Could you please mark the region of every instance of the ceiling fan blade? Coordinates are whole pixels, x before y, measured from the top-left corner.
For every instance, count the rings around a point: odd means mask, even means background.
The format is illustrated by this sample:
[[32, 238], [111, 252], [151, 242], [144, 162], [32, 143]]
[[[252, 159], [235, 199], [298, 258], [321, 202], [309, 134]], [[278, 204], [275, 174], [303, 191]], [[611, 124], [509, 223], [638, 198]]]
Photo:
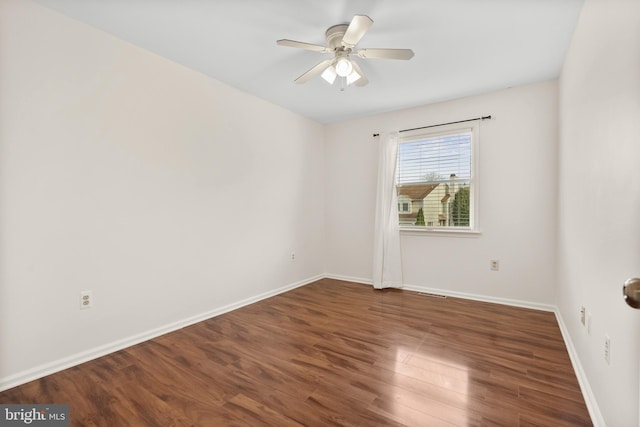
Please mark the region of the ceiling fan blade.
[[304, 49], [319, 52], [325, 53], [327, 52], [331, 52], [331, 50], [324, 46], [292, 40], [286, 39], [277, 40], [277, 44], [281, 46], [285, 46]]
[[406, 60], [410, 59], [415, 55], [411, 49], [390, 49], [368, 48], [366, 49], [362, 49], [357, 52], [357, 55], [362, 58], [368, 58], [391, 59]]
[[365, 15], [355, 15], [352, 20], [347, 29], [343, 37], [342, 42], [343, 46], [350, 48], [355, 47], [361, 39], [371, 26], [373, 24], [373, 20]]
[[368, 84], [369, 82], [368, 80], [362, 71], [362, 70], [355, 60], [351, 60], [352, 65], [354, 70], [360, 75], [360, 78], [353, 83], [354, 85], [359, 86], [364, 86]]
[[295, 78], [295, 83], [301, 84], [304, 83], [317, 75], [321, 74], [326, 68], [330, 66], [334, 59], [328, 59], [323, 61], [316, 65], [296, 79]]

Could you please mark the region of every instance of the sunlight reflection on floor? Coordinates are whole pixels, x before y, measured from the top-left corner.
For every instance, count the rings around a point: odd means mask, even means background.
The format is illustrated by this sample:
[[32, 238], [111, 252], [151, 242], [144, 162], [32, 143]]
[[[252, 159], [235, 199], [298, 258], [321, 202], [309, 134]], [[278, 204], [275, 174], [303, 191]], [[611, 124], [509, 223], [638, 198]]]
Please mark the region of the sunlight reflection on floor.
[[466, 425], [468, 421], [467, 416], [469, 385], [469, 371], [466, 366], [425, 353], [416, 352], [404, 347], [397, 347], [394, 370], [396, 374], [394, 378], [393, 399], [391, 411], [398, 421], [410, 425]]

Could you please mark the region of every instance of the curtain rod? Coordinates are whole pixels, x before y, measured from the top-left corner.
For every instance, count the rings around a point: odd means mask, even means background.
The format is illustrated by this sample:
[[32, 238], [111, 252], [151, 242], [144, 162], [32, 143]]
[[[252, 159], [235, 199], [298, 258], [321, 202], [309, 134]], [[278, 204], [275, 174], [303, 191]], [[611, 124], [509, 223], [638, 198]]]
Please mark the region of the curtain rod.
[[[473, 121], [490, 119], [493, 117], [491, 115], [479, 117], [476, 118], [457, 121], [426, 126], [401, 130], [397, 132], [406, 132], [410, 131], [430, 128], [435, 127], [461, 123]], [[374, 133], [372, 137], [376, 137], [380, 135], [379, 133]]]

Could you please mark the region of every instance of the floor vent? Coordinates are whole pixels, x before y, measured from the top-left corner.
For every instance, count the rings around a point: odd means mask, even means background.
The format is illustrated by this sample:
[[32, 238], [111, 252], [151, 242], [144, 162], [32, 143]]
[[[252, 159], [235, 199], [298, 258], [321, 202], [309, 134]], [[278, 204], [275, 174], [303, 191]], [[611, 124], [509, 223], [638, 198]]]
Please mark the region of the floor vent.
[[445, 295], [443, 295], [431, 293], [419, 292], [419, 295], [435, 298], [445, 299], [448, 297]]

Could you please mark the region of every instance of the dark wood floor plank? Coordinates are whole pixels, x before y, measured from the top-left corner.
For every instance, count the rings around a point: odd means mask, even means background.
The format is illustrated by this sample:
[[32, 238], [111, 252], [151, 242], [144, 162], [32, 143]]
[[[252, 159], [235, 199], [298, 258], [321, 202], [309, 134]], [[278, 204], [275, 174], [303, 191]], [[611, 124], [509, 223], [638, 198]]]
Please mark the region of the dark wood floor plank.
[[434, 298], [405, 290], [374, 290], [367, 285], [324, 279], [69, 369], [0, 393], [0, 403], [70, 403], [73, 426], [154, 425], [197, 426], [223, 425], [228, 426], [332, 426], [588, 426], [592, 424], [553, 313], [453, 298]]

